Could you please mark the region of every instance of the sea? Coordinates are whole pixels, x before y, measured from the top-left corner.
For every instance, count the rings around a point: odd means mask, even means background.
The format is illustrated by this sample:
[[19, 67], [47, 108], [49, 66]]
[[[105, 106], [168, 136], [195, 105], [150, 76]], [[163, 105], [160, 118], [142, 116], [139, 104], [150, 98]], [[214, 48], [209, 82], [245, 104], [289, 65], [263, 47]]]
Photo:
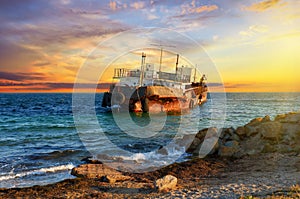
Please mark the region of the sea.
[[[210, 97], [206, 103], [183, 115], [166, 116], [166, 115], [155, 116], [147, 114], [112, 113], [101, 107], [103, 93], [91, 94], [81, 94], [83, 103], [74, 103], [74, 96], [70, 93], [0, 93], [0, 188], [24, 187], [49, 184], [75, 177], [70, 174], [71, 168], [84, 163], [84, 159], [88, 157], [97, 158], [115, 159], [116, 157], [124, 160], [145, 161], [149, 158], [152, 163], [162, 161], [165, 165], [175, 161], [182, 161], [188, 157], [180, 147], [174, 146], [177, 142], [172, 142], [176, 137], [184, 135], [193, 135], [203, 128], [216, 126], [220, 128], [225, 127], [236, 127], [244, 125], [254, 118], [261, 117], [268, 115], [272, 118], [279, 114], [300, 111], [300, 93], [210, 93]], [[165, 146], [168, 151], [167, 155], [152, 153]], [[84, 103], [87, 96], [93, 102], [89, 107]], [[83, 110], [91, 109], [91, 115], [80, 111], [83, 106]], [[164, 160], [166, 156], [170, 159]]]

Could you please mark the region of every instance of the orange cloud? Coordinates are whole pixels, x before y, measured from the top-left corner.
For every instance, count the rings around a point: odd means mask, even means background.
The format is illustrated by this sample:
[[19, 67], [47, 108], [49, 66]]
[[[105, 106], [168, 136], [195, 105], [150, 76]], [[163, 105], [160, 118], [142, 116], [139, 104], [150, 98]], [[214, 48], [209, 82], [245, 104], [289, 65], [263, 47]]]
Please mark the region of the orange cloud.
[[193, 2], [191, 7], [189, 6], [183, 6], [182, 9], [182, 14], [191, 13], [195, 13], [210, 12], [218, 9], [218, 6], [216, 5], [206, 5], [198, 7], [195, 7], [195, 5]]
[[194, 9], [194, 12], [198, 13], [205, 12], [210, 12], [214, 10], [217, 10], [218, 8], [218, 6], [214, 5], [207, 5], [199, 7], [198, 7]]
[[[261, 12], [265, 11], [266, 10], [275, 6], [277, 6], [280, 1], [281, 0], [266, 0], [261, 2], [255, 3], [254, 3], [251, 5], [247, 7], [244, 7], [243, 9], [248, 11]], [[283, 5], [285, 4], [281, 4], [279, 5]]]
[[131, 4], [131, 7], [137, 10], [140, 9], [144, 8], [145, 7], [145, 3], [143, 2], [135, 2]]
[[115, 11], [117, 9], [117, 5], [115, 1], [110, 1], [109, 6], [111, 10]]

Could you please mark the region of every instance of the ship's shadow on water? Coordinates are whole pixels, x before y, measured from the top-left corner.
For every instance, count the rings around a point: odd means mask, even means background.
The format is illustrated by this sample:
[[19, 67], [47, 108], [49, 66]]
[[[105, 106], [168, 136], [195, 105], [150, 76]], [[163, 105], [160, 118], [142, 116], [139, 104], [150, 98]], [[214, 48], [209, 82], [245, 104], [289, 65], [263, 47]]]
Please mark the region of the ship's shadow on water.
[[[106, 120], [111, 124], [109, 128], [112, 129], [108, 131], [104, 131], [105, 136], [114, 144], [124, 150], [134, 153], [145, 153], [158, 150], [164, 146], [168, 145], [175, 137], [181, 122], [181, 117], [179, 116], [165, 115], [165, 122], [162, 129], [157, 132], [152, 136], [144, 138], [136, 136], [132, 136], [132, 134], [138, 135], [139, 134], [145, 134], [145, 132], [137, 132], [142, 129], [137, 130], [130, 128], [131, 131], [137, 131], [129, 133], [121, 129], [115, 121], [111, 114], [106, 114]], [[134, 124], [140, 127], [145, 127], [150, 124], [151, 120], [151, 116], [147, 113], [130, 113], [130, 118]], [[120, 138], [116, 140], [116, 136]], [[153, 132], [148, 132], [152, 135]], [[126, 120], [123, 121], [126, 122]]]

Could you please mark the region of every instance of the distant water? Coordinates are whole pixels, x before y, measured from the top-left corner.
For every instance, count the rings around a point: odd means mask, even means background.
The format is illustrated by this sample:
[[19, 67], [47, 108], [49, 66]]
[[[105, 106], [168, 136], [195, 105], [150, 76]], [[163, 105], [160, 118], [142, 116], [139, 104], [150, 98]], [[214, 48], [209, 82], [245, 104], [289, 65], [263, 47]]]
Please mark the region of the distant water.
[[[0, 94], [0, 187], [24, 187], [39, 184], [48, 184], [72, 177], [69, 173], [72, 168], [77, 165], [82, 163], [81, 160], [85, 157], [90, 156], [76, 131], [72, 111], [72, 94]], [[232, 126], [235, 127], [242, 125], [257, 117], [263, 117], [266, 115], [273, 117], [278, 114], [286, 113], [300, 110], [300, 93], [228, 93], [226, 96], [226, 102], [218, 100], [221, 94], [211, 94], [211, 98], [207, 103], [200, 107], [195, 109], [189, 114], [185, 116], [174, 116], [170, 117], [164, 130], [164, 134], [150, 139], [135, 139], [119, 133], [111, 113], [107, 113], [100, 107], [101, 103], [102, 94], [96, 94], [95, 107], [99, 123], [104, 127], [105, 135], [116, 144], [124, 149], [136, 154], [139, 156], [141, 152], [148, 152], [157, 148], [162, 145], [166, 145], [168, 141], [174, 137], [173, 132], [178, 121], [187, 124], [197, 117], [197, 124], [185, 125], [186, 134], [192, 134], [196, 131], [203, 128], [212, 126], [212, 124], [228, 127]], [[147, 125], [149, 116], [140, 117], [140, 116], [131, 115], [132, 120], [141, 125]], [[223, 124], [218, 117], [218, 111], [219, 107], [226, 108], [226, 114], [225, 123]], [[110, 149], [103, 145], [103, 152]]]

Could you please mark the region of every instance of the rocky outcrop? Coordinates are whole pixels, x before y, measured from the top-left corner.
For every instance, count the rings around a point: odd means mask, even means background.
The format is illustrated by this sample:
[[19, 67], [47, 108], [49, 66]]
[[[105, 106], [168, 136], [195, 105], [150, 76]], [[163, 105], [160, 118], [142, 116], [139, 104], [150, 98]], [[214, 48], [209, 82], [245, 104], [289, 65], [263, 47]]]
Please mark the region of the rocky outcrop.
[[227, 157], [241, 157], [245, 155], [251, 155], [270, 152], [300, 152], [300, 113], [290, 113], [276, 116], [274, 120], [271, 120], [270, 115], [263, 118], [256, 118], [252, 120], [247, 124], [234, 129], [235, 128], [225, 128], [221, 129], [213, 128], [204, 129], [198, 132], [188, 149], [186, 150], [187, 152], [195, 155], [199, 155], [199, 151], [204, 143], [212, 143], [210, 139], [219, 139], [215, 143], [208, 155], [213, 155], [211, 154]]
[[78, 177], [85, 178], [90, 178], [92, 179], [96, 178], [101, 180], [102, 181], [111, 183], [115, 183], [117, 181], [125, 181], [130, 179], [131, 177], [123, 175], [122, 173], [104, 165], [105, 164], [84, 164], [82, 165], [81, 165], [72, 169], [71, 174]]
[[177, 182], [177, 178], [171, 175], [167, 175], [155, 181], [155, 186], [157, 190], [161, 192], [168, 191], [169, 191], [176, 188]]

